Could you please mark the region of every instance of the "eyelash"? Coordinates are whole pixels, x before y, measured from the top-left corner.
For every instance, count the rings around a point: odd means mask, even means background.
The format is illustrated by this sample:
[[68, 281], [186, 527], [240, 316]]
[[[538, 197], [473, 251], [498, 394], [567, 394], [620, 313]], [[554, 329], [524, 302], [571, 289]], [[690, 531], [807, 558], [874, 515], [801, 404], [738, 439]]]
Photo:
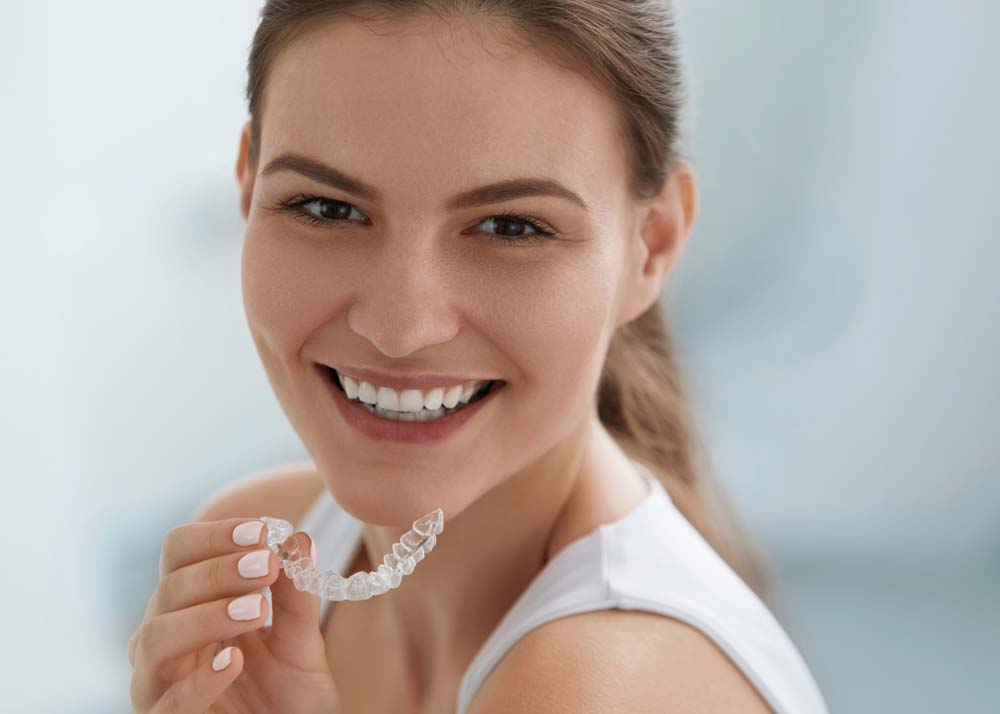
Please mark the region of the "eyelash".
[[[518, 214], [511, 211], [504, 212], [484, 217], [480, 222], [499, 218], [504, 220], [522, 223], [531, 227], [537, 233], [522, 237], [513, 237], [496, 234], [489, 234], [491, 238], [512, 245], [522, 245], [539, 242], [556, 235], [555, 231], [547, 229], [538, 217], [528, 214]], [[344, 218], [334, 219], [322, 219], [302, 208], [306, 205], [318, 201], [324, 201], [335, 204], [341, 204], [357, 208], [350, 203], [320, 196], [301, 194], [287, 201], [279, 201], [275, 210], [291, 213], [295, 218], [311, 225], [323, 226], [339, 224], [349, 220]]]

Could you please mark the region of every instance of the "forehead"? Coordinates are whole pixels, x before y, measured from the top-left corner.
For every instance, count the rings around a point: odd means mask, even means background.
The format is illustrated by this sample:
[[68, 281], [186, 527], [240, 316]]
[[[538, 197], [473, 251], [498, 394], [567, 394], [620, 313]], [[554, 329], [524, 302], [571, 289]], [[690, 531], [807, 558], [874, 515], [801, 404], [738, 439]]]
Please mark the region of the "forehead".
[[596, 208], [607, 203], [608, 186], [623, 185], [625, 171], [617, 108], [611, 99], [581, 74], [548, 61], [533, 51], [504, 44], [496, 26], [452, 24], [433, 18], [400, 22], [376, 31], [352, 19], [327, 20], [295, 40], [274, 61], [267, 81], [262, 118], [261, 163], [285, 151], [296, 151], [334, 164], [384, 189], [387, 195], [403, 196], [418, 184], [425, 199], [429, 190], [448, 196], [458, 188], [509, 177], [530, 175], [547, 176], [567, 184]]

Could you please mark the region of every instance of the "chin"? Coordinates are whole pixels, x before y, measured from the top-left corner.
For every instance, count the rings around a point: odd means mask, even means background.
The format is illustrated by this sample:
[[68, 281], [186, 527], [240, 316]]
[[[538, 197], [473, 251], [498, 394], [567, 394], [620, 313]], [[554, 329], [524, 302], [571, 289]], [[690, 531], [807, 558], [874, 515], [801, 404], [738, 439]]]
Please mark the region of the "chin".
[[420, 475], [411, 468], [381, 465], [377, 467], [369, 466], [354, 472], [365, 474], [363, 479], [353, 478], [348, 473], [325, 479], [328, 489], [341, 508], [357, 519], [368, 524], [406, 530], [412, 527], [413, 521], [438, 508], [443, 509], [445, 522], [449, 519], [450, 510], [448, 505], [447, 488], [432, 485], [420, 479]]

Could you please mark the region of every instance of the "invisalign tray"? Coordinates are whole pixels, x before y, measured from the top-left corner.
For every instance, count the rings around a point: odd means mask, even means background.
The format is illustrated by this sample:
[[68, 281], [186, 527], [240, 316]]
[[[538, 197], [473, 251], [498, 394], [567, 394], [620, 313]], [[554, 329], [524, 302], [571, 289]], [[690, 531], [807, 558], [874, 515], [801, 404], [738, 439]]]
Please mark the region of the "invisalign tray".
[[285, 520], [266, 516], [260, 517], [268, 529], [267, 546], [278, 555], [281, 567], [298, 590], [312, 593], [323, 599], [332, 601], [355, 600], [365, 600], [399, 586], [402, 576], [410, 574], [414, 568], [436, 544], [436, 535], [443, 531], [443, 510], [440, 508], [414, 521], [412, 527], [392, 547], [392, 552], [385, 555], [377, 570], [367, 572], [359, 571], [346, 578], [331, 570], [318, 572], [311, 558], [302, 556], [297, 539], [293, 538], [294, 529], [291, 523]]

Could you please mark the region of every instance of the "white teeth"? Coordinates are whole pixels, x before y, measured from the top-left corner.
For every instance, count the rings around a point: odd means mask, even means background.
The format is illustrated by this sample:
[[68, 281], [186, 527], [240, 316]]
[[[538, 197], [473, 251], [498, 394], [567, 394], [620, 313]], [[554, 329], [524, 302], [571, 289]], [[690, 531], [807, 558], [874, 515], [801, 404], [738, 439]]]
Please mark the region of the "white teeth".
[[373, 385], [366, 382], [361, 382], [359, 387], [358, 398], [363, 402], [374, 405], [377, 401], [377, 393]]
[[399, 410], [407, 412], [418, 412], [424, 408], [424, 396], [420, 390], [412, 389], [408, 389], [401, 392], [399, 398]]
[[457, 404], [463, 391], [463, 385], [455, 385], [447, 390], [444, 394], [443, 399], [443, 404], [445, 407], [452, 408]]
[[[401, 420], [422, 420], [426, 417], [439, 416], [441, 407], [453, 409], [460, 403], [468, 403], [474, 394], [480, 390], [487, 382], [475, 380], [446, 388], [440, 387], [425, 391], [414, 389], [396, 390], [391, 388], [376, 386], [370, 383], [356, 380], [348, 376], [337, 373], [338, 379], [349, 399], [355, 399], [383, 410], [402, 413]], [[410, 414], [417, 418], [411, 419]]]
[[444, 392], [444, 388], [435, 388], [430, 390], [424, 399], [424, 407], [428, 410], [434, 411], [441, 407], [443, 402]]
[[384, 387], [379, 387], [377, 393], [377, 405], [383, 409], [396, 411], [400, 410], [398, 394], [395, 389]]

